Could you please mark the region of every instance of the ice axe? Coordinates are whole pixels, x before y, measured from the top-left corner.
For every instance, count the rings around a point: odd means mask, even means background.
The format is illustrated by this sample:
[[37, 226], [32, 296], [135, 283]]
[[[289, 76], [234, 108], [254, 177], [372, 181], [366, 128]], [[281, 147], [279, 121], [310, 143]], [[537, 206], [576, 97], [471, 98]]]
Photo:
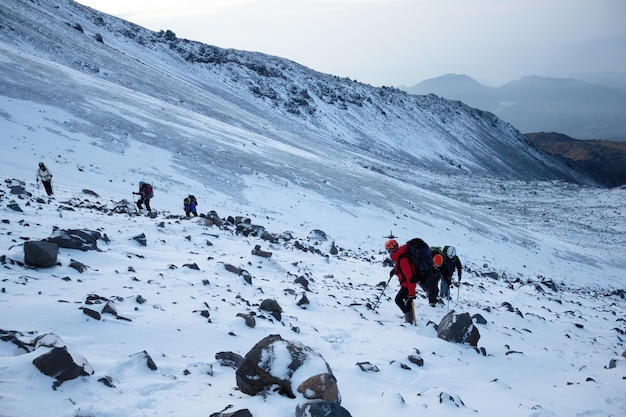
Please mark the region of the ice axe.
[[379, 302], [387, 287], [392, 277], [391, 275], [389, 278], [389, 279], [385, 285], [375, 304], [372, 308], [372, 309], [374, 312]]

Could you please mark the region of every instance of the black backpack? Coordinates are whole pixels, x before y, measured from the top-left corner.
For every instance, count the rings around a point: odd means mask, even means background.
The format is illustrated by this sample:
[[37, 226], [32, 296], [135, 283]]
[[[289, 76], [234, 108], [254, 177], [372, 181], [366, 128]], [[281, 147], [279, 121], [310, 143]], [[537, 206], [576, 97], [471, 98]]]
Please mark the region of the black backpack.
[[410, 279], [410, 283], [423, 283], [431, 277], [433, 270], [433, 260], [430, 247], [421, 238], [414, 238], [406, 243], [407, 247], [408, 260], [412, 270], [412, 275]]

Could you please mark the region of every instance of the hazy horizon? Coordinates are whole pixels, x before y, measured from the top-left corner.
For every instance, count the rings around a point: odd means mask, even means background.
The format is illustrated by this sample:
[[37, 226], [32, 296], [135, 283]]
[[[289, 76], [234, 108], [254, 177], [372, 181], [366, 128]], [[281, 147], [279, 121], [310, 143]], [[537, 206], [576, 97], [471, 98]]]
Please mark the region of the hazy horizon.
[[137, 0], [130, 2], [119, 0], [80, 0], [80, 3], [156, 31], [170, 29], [179, 37], [221, 47], [261, 52], [292, 60], [316, 70], [378, 86], [412, 86], [426, 79], [449, 73], [466, 74], [483, 84], [496, 87], [526, 75], [564, 77], [574, 73], [618, 71], [626, 73], [626, 26], [622, 22], [626, 12], [626, 2], [619, 0], [602, 0], [591, 2], [586, 0], [506, 1], [479, 0], [462, 4], [453, 0], [430, 1], [376, 0], [306, 1], [302, 2], [243, 0], [235, 2], [182, 0], [175, 3], [158, 0]]

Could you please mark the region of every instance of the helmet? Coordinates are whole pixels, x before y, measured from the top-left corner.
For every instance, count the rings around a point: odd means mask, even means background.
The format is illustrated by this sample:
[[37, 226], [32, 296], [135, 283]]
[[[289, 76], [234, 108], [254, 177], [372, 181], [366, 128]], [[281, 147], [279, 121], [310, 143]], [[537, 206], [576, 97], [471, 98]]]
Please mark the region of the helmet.
[[394, 251], [398, 249], [398, 242], [392, 238], [385, 243], [385, 249], [388, 251]]
[[434, 266], [438, 268], [439, 267], [443, 264], [443, 256], [440, 254], [438, 253], [433, 256], [433, 262]]
[[445, 252], [446, 256], [450, 258], [454, 258], [456, 256], [456, 252], [455, 247], [451, 246], [448, 246]]
[[140, 181], [139, 184], [140, 186], [145, 184], [145, 182], [144, 181]]

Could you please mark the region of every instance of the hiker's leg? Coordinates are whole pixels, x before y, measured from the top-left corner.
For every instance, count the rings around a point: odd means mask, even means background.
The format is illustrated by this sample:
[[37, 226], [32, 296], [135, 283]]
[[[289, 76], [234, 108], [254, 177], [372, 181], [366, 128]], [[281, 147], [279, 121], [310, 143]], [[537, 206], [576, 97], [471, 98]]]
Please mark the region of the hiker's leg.
[[403, 313], [407, 313], [408, 309], [406, 304], [406, 300], [408, 296], [408, 289], [404, 287], [401, 287], [397, 294], [395, 298], [395, 302], [398, 307], [400, 308]]
[[42, 181], [43, 184], [46, 192], [48, 196], [52, 195], [52, 191], [51, 182], [49, 181]]

